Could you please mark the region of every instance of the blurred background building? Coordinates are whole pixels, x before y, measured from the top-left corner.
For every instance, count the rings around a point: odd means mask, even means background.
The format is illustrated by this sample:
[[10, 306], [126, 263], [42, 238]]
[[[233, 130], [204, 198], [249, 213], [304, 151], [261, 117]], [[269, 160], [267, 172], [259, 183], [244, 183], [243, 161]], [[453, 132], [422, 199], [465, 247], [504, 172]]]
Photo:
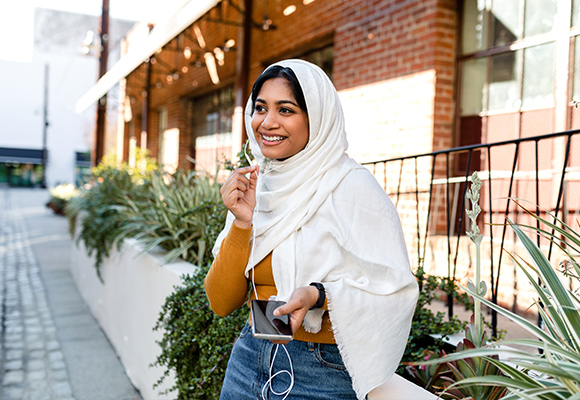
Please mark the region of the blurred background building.
[[[0, 183], [16, 186], [40, 186], [44, 183], [48, 188], [60, 183], [78, 183], [90, 167], [90, 153], [95, 122], [94, 112], [77, 115], [74, 108], [76, 100], [93, 85], [98, 76], [98, 51], [95, 46], [100, 17], [56, 10], [30, 7], [30, 12], [34, 14], [33, 39], [29, 58], [24, 60], [0, 60]], [[111, 62], [118, 60], [120, 53], [120, 42], [135, 22], [112, 19], [110, 34]], [[20, 32], [13, 32], [15, 41]], [[44, 176], [43, 163], [47, 168]], [[113, 99], [116, 92], [112, 90]]]

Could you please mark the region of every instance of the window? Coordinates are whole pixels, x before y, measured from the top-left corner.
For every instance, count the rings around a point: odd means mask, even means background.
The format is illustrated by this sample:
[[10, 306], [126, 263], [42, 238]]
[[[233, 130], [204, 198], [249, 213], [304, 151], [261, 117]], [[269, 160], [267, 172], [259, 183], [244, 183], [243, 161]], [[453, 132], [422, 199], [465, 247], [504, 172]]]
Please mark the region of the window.
[[234, 104], [235, 98], [233, 86], [229, 86], [218, 90], [197, 98], [192, 101], [193, 118], [193, 132], [196, 152], [195, 156], [196, 164], [196, 169], [202, 169], [215, 172], [215, 162], [226, 158], [231, 159], [232, 135], [232, 118], [234, 110]]
[[521, 110], [554, 108], [556, 43], [558, 38], [554, 29], [557, 24], [558, 8], [566, 6], [567, 0], [465, 0], [463, 10], [460, 65], [461, 80], [460, 95], [460, 116], [478, 115], [489, 112], [511, 112]]
[[329, 45], [320, 49], [315, 50], [307, 53], [299, 57], [300, 58], [310, 62], [317, 65], [325, 71], [328, 76], [332, 79], [333, 66], [334, 56], [334, 50], [333, 45]]
[[158, 136], [159, 140], [158, 153], [157, 158], [160, 165], [162, 165], [165, 163], [164, 154], [164, 149], [165, 145], [164, 134], [167, 128], [167, 123], [168, 115], [167, 108], [164, 107], [159, 110], [158, 115]]
[[232, 120], [234, 100], [234, 91], [232, 86], [212, 92], [193, 100], [194, 134], [196, 138], [217, 134], [224, 134], [231, 133], [232, 127]]

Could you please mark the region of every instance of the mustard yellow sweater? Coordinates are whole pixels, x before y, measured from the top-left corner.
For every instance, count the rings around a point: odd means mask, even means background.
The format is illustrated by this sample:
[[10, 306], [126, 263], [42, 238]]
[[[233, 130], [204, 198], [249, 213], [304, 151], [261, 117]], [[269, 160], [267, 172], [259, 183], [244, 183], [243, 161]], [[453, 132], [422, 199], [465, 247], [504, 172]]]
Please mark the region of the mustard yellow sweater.
[[[207, 296], [212, 310], [220, 316], [226, 316], [245, 304], [256, 297], [253, 289], [250, 293], [250, 299], [246, 299], [251, 281], [246, 278], [244, 273], [249, 257], [251, 249], [250, 242], [253, 229], [242, 229], [233, 224], [231, 229], [221, 245], [220, 250], [205, 279], [204, 283]], [[272, 255], [271, 253], [261, 261], [254, 268], [256, 290], [260, 299], [268, 299], [277, 293], [272, 271]], [[335, 341], [328, 313], [324, 312], [322, 328], [317, 334], [307, 333], [302, 325], [294, 335], [295, 340], [318, 343], [334, 344]], [[327, 309], [326, 301], [323, 308]]]

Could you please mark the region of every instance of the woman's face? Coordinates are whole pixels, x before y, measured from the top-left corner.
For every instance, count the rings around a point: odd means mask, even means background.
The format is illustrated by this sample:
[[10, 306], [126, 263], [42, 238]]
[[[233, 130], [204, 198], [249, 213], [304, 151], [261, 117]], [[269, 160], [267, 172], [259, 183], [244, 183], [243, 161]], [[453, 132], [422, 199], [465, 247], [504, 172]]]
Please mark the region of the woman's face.
[[253, 132], [263, 154], [266, 158], [282, 160], [291, 157], [304, 149], [309, 139], [308, 115], [299, 107], [292, 93], [289, 82], [284, 78], [275, 78], [265, 81], [256, 99], [251, 125]]

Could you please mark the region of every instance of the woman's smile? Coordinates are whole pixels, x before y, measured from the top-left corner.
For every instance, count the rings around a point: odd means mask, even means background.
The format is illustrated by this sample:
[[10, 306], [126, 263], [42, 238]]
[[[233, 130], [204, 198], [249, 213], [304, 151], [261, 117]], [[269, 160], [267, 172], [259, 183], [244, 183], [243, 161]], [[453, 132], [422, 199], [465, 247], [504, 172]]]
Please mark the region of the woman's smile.
[[271, 145], [275, 145], [279, 143], [285, 139], [285, 137], [279, 136], [273, 136], [265, 134], [261, 134], [264, 144]]
[[309, 139], [308, 116], [298, 105], [287, 80], [283, 78], [276, 78], [265, 81], [256, 99], [251, 123], [254, 135], [264, 157], [272, 159], [284, 160], [296, 154], [305, 148]]

